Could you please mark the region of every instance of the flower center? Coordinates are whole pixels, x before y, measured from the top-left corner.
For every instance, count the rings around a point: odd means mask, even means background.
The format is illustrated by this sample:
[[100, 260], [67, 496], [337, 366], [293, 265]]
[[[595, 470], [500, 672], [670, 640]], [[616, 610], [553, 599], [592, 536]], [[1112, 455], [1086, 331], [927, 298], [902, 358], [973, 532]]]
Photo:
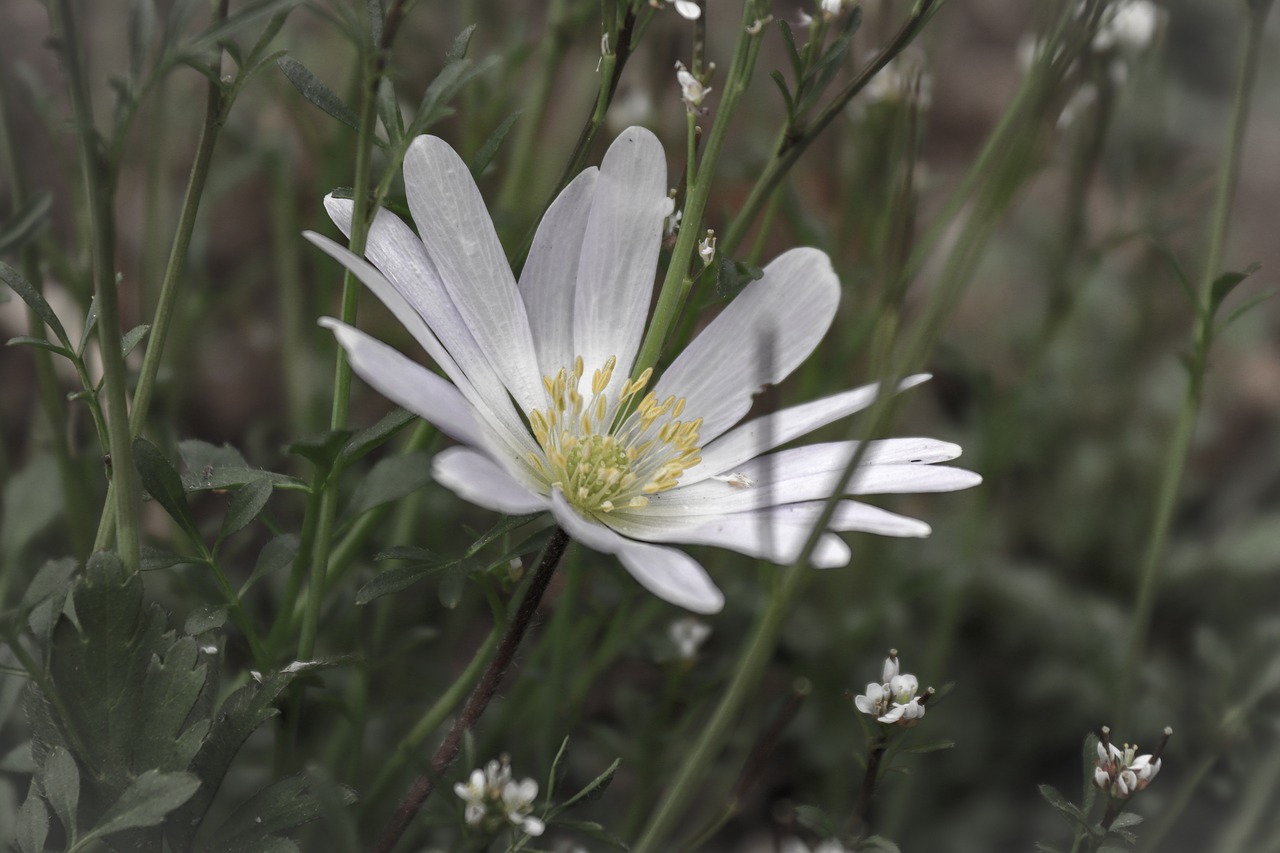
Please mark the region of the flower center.
[[582, 356], [577, 356], [572, 367], [543, 378], [548, 407], [528, 413], [530, 427], [543, 453], [529, 457], [550, 488], [559, 488], [567, 500], [585, 514], [607, 513], [619, 507], [639, 508], [648, 504], [648, 496], [673, 488], [686, 470], [700, 462], [699, 431], [703, 419], [679, 420], [686, 402], [671, 396], [660, 402], [652, 390], [636, 402], [653, 373], [648, 368], [636, 379], [623, 382], [616, 401], [609, 401], [607, 391], [617, 359], [610, 355], [603, 367], [592, 372], [589, 400], [578, 390], [585, 370]]

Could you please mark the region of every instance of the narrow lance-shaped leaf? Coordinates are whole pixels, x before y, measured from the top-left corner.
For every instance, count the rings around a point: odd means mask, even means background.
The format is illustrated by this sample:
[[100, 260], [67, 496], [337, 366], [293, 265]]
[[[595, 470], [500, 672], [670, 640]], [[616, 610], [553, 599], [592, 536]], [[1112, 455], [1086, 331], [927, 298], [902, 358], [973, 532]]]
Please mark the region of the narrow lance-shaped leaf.
[[7, 264], [0, 261], [0, 278], [32, 308], [40, 318], [42, 322], [50, 328], [61, 343], [69, 350], [73, 348], [64, 328], [52, 308], [44, 298], [42, 294], [15, 269]]
[[277, 60], [277, 65], [302, 96], [332, 117], [354, 129], [359, 129], [359, 120], [356, 114], [322, 81], [298, 61], [288, 56], [284, 56]]

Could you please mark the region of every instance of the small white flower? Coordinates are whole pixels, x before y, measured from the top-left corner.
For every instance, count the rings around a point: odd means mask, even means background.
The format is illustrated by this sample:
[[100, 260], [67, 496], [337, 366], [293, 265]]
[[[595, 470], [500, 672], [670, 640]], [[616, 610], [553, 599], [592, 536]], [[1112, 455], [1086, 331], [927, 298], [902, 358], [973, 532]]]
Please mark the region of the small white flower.
[[716, 238], [713, 231], [709, 229], [706, 236], [698, 245], [698, 253], [704, 264], [709, 266], [713, 262], [716, 248]]
[[840, 0], [819, 0], [819, 8], [822, 14], [829, 20], [839, 15], [843, 9], [844, 3]]
[[710, 87], [705, 87], [703, 83], [694, 76], [681, 62], [677, 61], [675, 65], [677, 80], [682, 92], [682, 98], [688, 111], [692, 113], [698, 112], [706, 95], [712, 91]]
[[1092, 44], [1096, 52], [1105, 52], [1114, 48], [1137, 53], [1150, 44], [1163, 21], [1164, 11], [1150, 0], [1119, 0], [1107, 8]]
[[468, 825], [489, 833], [495, 832], [508, 823], [516, 826], [529, 836], [542, 835], [546, 824], [531, 815], [538, 790], [537, 781], [527, 778], [518, 782], [513, 780], [508, 760], [505, 756], [500, 760], [489, 761], [484, 769], [474, 769], [465, 783], [455, 783], [454, 792], [465, 802], [464, 819]]
[[1152, 754], [1137, 755], [1137, 745], [1125, 744], [1123, 750], [1117, 747], [1109, 740], [1110, 730], [1103, 726], [1102, 735], [1096, 749], [1098, 756], [1093, 780], [1095, 785], [1118, 799], [1124, 799], [1146, 788], [1159, 772], [1162, 762], [1161, 755], [1172, 734], [1172, 729], [1166, 727], [1160, 744]]
[[[459, 443], [434, 455], [433, 479], [463, 499], [508, 515], [547, 512], [579, 544], [616, 557], [641, 585], [666, 601], [702, 614], [721, 610], [723, 595], [699, 563], [673, 544], [715, 545], [783, 565], [797, 560], [833, 491], [841, 496], [808, 561], [816, 567], [846, 566], [852, 553], [837, 533], [859, 531], [899, 537], [926, 537], [929, 525], [849, 498], [860, 495], [951, 491], [977, 485], [978, 474], [937, 464], [958, 457], [959, 446], [925, 437], [870, 441], [855, 474], [846, 481], [843, 470], [861, 445], [853, 440], [775, 449], [872, 404], [882, 391], [875, 383], [744, 421], [762, 385], [779, 383], [808, 358], [834, 321], [842, 288], [827, 256], [814, 248], [793, 249], [777, 258], [705, 327], [660, 375], [636, 368], [667, 218], [672, 213], [663, 148], [652, 132], [633, 126], [612, 143], [599, 168], [589, 168], [570, 182], [544, 215], [517, 281], [467, 165], [442, 139], [425, 135], [414, 140], [403, 159], [406, 196], [418, 233], [388, 210], [378, 210], [367, 235], [367, 261], [319, 234], [307, 237], [346, 266], [381, 299], [440, 368], [441, 376], [353, 327], [325, 317], [358, 375], [380, 392], [424, 418]], [[339, 229], [350, 232], [353, 202], [329, 196], [324, 204]], [[760, 339], [775, 342], [767, 377], [752, 356]], [[747, 489], [717, 478], [730, 474], [760, 485]], [[909, 388], [928, 378], [913, 375], [891, 391]]]
[[918, 696], [919, 682], [915, 675], [901, 672], [896, 649], [891, 650], [882, 667], [882, 683], [869, 683], [864, 694], [855, 696], [854, 705], [860, 712], [877, 718], [879, 723], [910, 725], [924, 716], [926, 710], [924, 702], [932, 692], [932, 687], [922, 696]]
[[685, 616], [673, 621], [669, 626], [668, 633], [671, 640], [676, 647], [679, 658], [683, 660], [692, 660], [696, 657], [699, 648], [711, 634], [711, 628], [705, 623], [691, 616]]

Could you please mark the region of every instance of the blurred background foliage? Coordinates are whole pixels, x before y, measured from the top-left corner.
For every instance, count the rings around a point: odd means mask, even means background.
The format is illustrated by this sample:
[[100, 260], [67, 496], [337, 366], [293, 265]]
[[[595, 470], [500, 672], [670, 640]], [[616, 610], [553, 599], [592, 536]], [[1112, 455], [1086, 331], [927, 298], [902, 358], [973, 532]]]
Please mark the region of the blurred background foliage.
[[[1125, 662], [1143, 555], [1171, 433], [1184, 397], [1195, 310], [1174, 269], [1200, 270], [1240, 39], [1241, 2], [1168, 0], [1164, 27], [1118, 86], [1103, 68], [1100, 95], [1065, 121], [1058, 116], [1090, 68], [1059, 81], [1002, 160], [1027, 159], [994, 211], [967, 201], [909, 286], [901, 287], [902, 266], [1009, 106], [1025, 73], [1016, 59], [1020, 39], [1050, 26], [1061, 6], [971, 0], [947, 3], [900, 61], [927, 81], [877, 100], [861, 97], [800, 159], [757, 234], [736, 255], [754, 262], [801, 243], [828, 251], [846, 287], [837, 326], [797, 375], [762, 397], [761, 407], [790, 404], [877, 378], [899, 327], [910, 329], [950, 262], [966, 257], [972, 282], [946, 321], [925, 366], [935, 379], [910, 393], [894, 433], [955, 440], [987, 482], [973, 491], [885, 501], [935, 526], [925, 542], [855, 537], [850, 568], [812, 573], [767, 673], [693, 811], [707, 821], [719, 813], [748, 753], [800, 683], [805, 700], [738, 809], [706, 849], [764, 849], [795, 828], [794, 804], [815, 805], [838, 818], [857, 792], [864, 734], [849, 700], [876, 676], [889, 646], [925, 684], [955, 686], [923, 721], [924, 737], [954, 740], [954, 749], [914, 758], [882, 786], [873, 827], [908, 850], [1015, 851], [1064, 833], [1036, 784], [1078, 791], [1080, 739], [1103, 723], [1150, 747], [1166, 724], [1175, 731], [1159, 781], [1136, 802], [1150, 850], [1280, 850], [1278, 818], [1254, 806], [1280, 796], [1280, 617], [1280, 306], [1269, 300], [1244, 314], [1214, 342], [1197, 427], [1159, 575], [1147, 649], [1136, 671]], [[250, 466], [306, 477], [310, 467], [283, 447], [326, 428], [334, 345], [315, 318], [336, 313], [342, 272], [298, 236], [305, 228], [338, 237], [320, 205], [325, 192], [352, 184], [354, 132], [305, 100], [282, 72], [270, 67], [244, 88], [221, 130], [145, 435], [194, 477], [211, 462], [197, 441], [236, 447]], [[485, 638], [490, 608], [480, 588], [442, 571], [396, 595], [357, 605], [356, 592], [388, 565], [375, 557], [392, 546], [417, 546], [453, 559], [499, 520], [416, 476], [442, 440], [420, 432], [405, 464], [407, 430], [344, 474], [340, 535], [358, 531], [323, 611], [316, 655], [354, 660], [314, 675], [288, 767], [265, 729], [247, 743], [225, 784], [229, 802], [309, 763], [362, 794], [360, 806], [327, 818], [366, 838], [386, 817], [417, 764], [379, 780], [386, 758]], [[519, 774], [542, 778], [567, 735], [570, 778], [580, 787], [620, 756], [615, 784], [583, 813], [631, 839], [723, 682], [776, 569], [721, 551], [698, 552], [729, 600], [695, 662], [679, 661], [666, 628], [680, 613], [640, 592], [611, 559], [573, 549], [511, 679], [479, 727], [461, 772], [505, 751]], [[559, 57], [541, 126], [515, 126], [479, 182], [509, 249], [538, 218], [596, 97], [600, 4], [565, 2], [554, 25], [540, 2], [422, 2], [410, 8], [387, 63], [397, 97], [411, 110], [461, 30], [478, 22], [467, 56], [484, 66], [434, 128], [468, 160], [527, 101], [548, 55]], [[0, 50], [10, 131], [25, 186], [50, 193], [47, 224], [36, 236], [45, 293], [76, 340], [90, 298], [86, 226], [65, 93], [42, 2], [9, 0], [0, 9]], [[116, 204], [123, 328], [150, 318], [201, 123], [204, 77], [181, 66], [148, 91], [122, 144]], [[61, 492], [30, 348], [0, 349], [0, 574], [9, 607], [46, 559], [88, 552]], [[1231, 270], [1262, 264], [1230, 297], [1226, 312], [1275, 287], [1280, 169], [1280, 28], [1267, 32], [1224, 261]], [[692, 25], [670, 12], [656, 16], [627, 67], [591, 163], [618, 129], [639, 122], [664, 139], [673, 186], [683, 168], [684, 111], [671, 67], [689, 59]], [[722, 160], [706, 226], [724, 230], [767, 156], [784, 113], [767, 72], [788, 69], [779, 34], [771, 32]], [[348, 103], [358, 104], [359, 58], [334, 2], [295, 8], [274, 41]], [[130, 64], [127, 3], [79, 3], [97, 116], [110, 116]], [[19, 674], [6, 673], [0, 691], [0, 827], [12, 820], [26, 787]], [[273, 534], [297, 529], [304, 498], [279, 490], [264, 517], [222, 544], [220, 561], [236, 586], [247, 580]], [[222, 600], [208, 573], [181, 565], [145, 574], [146, 597], [171, 612], [173, 625]], [[106, 488], [87, 409], [71, 403], [67, 427], [86, 504], [95, 516]], [[911, 4], [870, 0], [841, 81], [884, 43]], [[737, 34], [738, 3], [709, 0], [706, 57], [725, 64]], [[280, 571], [264, 577], [243, 600], [249, 618], [264, 626], [290, 602]], [[372, 300], [361, 296], [360, 326], [411, 352], [409, 336]], [[419, 836], [452, 832], [461, 808], [446, 790], [429, 803]], [[181, 536], [151, 502], [143, 506], [146, 543], [181, 552]], [[227, 493], [192, 493], [196, 520], [212, 536], [228, 508]], [[351, 427], [374, 425], [390, 405], [357, 381]], [[229, 629], [219, 660], [228, 674], [253, 666], [242, 635]], [[992, 227], [972, 258], [955, 247], [976, 216]], [[5, 337], [28, 333], [21, 301], [0, 305]], [[534, 153], [526, 175], [513, 164], [517, 138], [529, 132]], [[0, 222], [11, 219], [11, 175], [0, 175]], [[800, 4], [775, 3], [774, 17], [796, 23]], [[725, 295], [706, 287], [693, 298], [712, 311]], [[511, 585], [500, 560], [490, 585]]]

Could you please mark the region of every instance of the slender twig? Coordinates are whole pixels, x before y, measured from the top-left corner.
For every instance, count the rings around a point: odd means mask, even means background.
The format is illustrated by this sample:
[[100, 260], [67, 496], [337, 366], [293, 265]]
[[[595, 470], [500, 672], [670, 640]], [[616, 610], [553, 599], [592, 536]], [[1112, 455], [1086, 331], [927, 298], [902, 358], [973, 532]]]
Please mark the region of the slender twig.
[[556, 528], [514, 616], [508, 626], [489, 665], [450, 730], [432, 758], [428, 770], [416, 780], [372, 849], [376, 853], [389, 853], [400, 839], [423, 804], [433, 791], [437, 781], [448, 769], [458, 754], [463, 735], [475, 725], [487, 707], [506, 673], [531, 623], [549, 583], [569, 544], [569, 536], [560, 528]]

